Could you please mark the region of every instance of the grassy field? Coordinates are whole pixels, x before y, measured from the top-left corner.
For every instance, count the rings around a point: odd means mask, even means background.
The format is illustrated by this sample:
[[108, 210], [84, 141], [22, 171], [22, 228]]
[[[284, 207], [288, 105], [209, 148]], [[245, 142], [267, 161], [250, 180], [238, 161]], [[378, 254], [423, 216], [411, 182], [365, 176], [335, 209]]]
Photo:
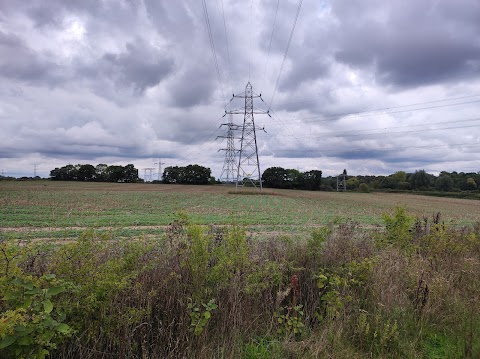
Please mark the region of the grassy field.
[[268, 190], [264, 195], [231, 193], [231, 188], [219, 186], [176, 186], [168, 185], [85, 183], [36, 181], [32, 182], [0, 182], [0, 358], [77, 358], [239, 358], [243, 359], [310, 358], [480, 358], [480, 201], [381, 193], [339, 193]]
[[87, 228], [114, 231], [118, 237], [138, 237], [154, 235], [160, 232], [173, 220], [178, 212], [185, 212], [193, 223], [207, 225], [225, 225], [234, 223], [245, 225], [250, 233], [264, 235], [284, 233], [309, 233], [313, 227], [330, 223], [343, 223], [350, 220], [360, 223], [363, 227], [374, 227], [382, 224], [382, 214], [390, 212], [397, 206], [403, 206], [410, 213], [419, 217], [430, 217], [437, 212], [441, 213], [443, 220], [454, 225], [470, 225], [480, 221], [480, 202], [472, 200], [432, 197], [404, 194], [382, 193], [358, 193], [316, 192], [267, 189], [264, 196], [234, 194], [231, 187], [219, 186], [186, 186], [172, 185], [91, 183], [36, 181], [32, 182], [0, 182], [0, 232], [8, 238], [27, 239], [74, 239]]

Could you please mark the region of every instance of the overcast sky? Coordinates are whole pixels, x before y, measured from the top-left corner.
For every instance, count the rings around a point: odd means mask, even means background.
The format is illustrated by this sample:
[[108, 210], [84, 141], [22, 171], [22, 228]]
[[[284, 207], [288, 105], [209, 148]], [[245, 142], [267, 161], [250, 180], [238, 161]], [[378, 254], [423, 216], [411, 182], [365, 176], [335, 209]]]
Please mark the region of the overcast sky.
[[[0, 0], [0, 171], [11, 176], [33, 175], [34, 165], [38, 166], [37, 174], [47, 177], [51, 169], [71, 163], [134, 164], [137, 168], [154, 167], [160, 157], [165, 166], [195, 163], [211, 168], [215, 176], [219, 176], [223, 163], [225, 142], [215, 137], [225, 135], [219, 126], [229, 119], [222, 117], [226, 109], [243, 107], [241, 99], [230, 102], [233, 93], [243, 93], [248, 80], [273, 111], [272, 118], [258, 114], [254, 121], [266, 130], [257, 135], [262, 171], [271, 165], [306, 170], [319, 169], [326, 175], [335, 175], [347, 169], [349, 174], [390, 174], [399, 170], [411, 172], [421, 168], [433, 174], [443, 170], [471, 172], [480, 171], [480, 3], [476, 0], [365, 0], [303, 0], [287, 54], [287, 49], [299, 3], [295, 0], [205, 0], [218, 68], [217, 73], [202, 1], [132, 0]], [[266, 109], [265, 104], [257, 99], [253, 105]], [[240, 125], [244, 117], [236, 115], [233, 120]]]

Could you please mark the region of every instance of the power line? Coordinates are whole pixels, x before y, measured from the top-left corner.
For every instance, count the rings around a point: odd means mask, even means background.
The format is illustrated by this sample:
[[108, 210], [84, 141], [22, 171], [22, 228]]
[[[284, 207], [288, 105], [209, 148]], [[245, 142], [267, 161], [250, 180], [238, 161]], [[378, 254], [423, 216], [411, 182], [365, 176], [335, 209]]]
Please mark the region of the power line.
[[[253, 19], [253, 0], [251, 0], [250, 7], [250, 27], [249, 31], [250, 53], [252, 53], [252, 37]], [[249, 80], [250, 82], [251, 74], [251, 69], [253, 60], [251, 56], [250, 55], [249, 68]]]
[[[395, 111], [380, 112], [376, 113], [371, 113], [372, 111], [359, 112], [340, 114], [331, 115], [323, 116], [325, 119], [319, 120], [303, 121], [303, 119], [299, 120], [303, 123], [322, 122], [329, 121], [326, 117], [330, 118], [339, 117], [343, 117], [351, 115], [355, 115], [359, 117], [368, 117], [381, 115], [388, 114], [392, 114], [410, 112], [416, 112], [414, 111], [433, 109], [461, 105], [476, 103], [480, 103], [480, 100], [475, 100], [473, 101], [462, 102], [458, 103], [441, 105], [410, 109]], [[315, 118], [322, 117], [318, 116], [316, 117], [309, 117], [304, 119]], [[406, 107], [409, 105], [397, 106], [400, 107]], [[447, 100], [440, 100], [437, 102], [444, 101], [449, 101]]]
[[[474, 127], [478, 127], [478, 125], [470, 125], [466, 126], [459, 126], [440, 128], [427, 129], [411, 130], [406, 131], [386, 132], [378, 133], [356, 134], [348, 134], [341, 136], [332, 136], [329, 138], [348, 137], [368, 136], [385, 135], [397, 134], [410, 133], [414, 133], [430, 131], [435, 131], [453, 129], [470, 128]], [[316, 136], [318, 137], [316, 137], [312, 136], [307, 138], [324, 138], [324, 136]], [[413, 127], [415, 126], [410, 126]]]
[[233, 88], [232, 71], [230, 57], [229, 46], [227, 32], [226, 22], [225, 18], [224, 5], [223, 0], [221, 0], [222, 10], [223, 19], [225, 36], [226, 46], [227, 50], [227, 54], [229, 66], [230, 85], [232, 93], [233, 93]]
[[205, 0], [202, 0], [202, 3], [204, 12], [205, 20], [207, 27], [207, 31], [209, 36], [210, 44], [211, 49], [218, 80], [221, 88], [224, 105], [226, 108], [225, 98], [222, 79], [218, 63], [212, 32], [209, 18], [207, 5]]
[[324, 153], [328, 152], [333, 153], [331, 152], [348, 153], [358, 152], [391, 151], [396, 151], [408, 149], [438, 148], [447, 147], [480, 147], [480, 143], [472, 144], [459, 143], [455, 144], [436, 145], [412, 146], [397, 147], [375, 148], [361, 148], [344, 150], [334, 149], [324, 149], [302, 150], [275, 150], [270, 152], [286, 152], [309, 153], [314, 153], [319, 152]]
[[[471, 119], [458, 120], [450, 121], [445, 121], [430, 123], [411, 125], [397, 126], [393, 127], [377, 128], [363, 129], [359, 130], [341, 131], [328, 132], [316, 133], [315, 136], [303, 136], [303, 138], [320, 138], [319, 134], [320, 135], [329, 135], [327, 136], [336, 135], [332, 137], [340, 137], [359, 136], [363, 135], [356, 132], [374, 131], [381, 130], [386, 130], [404, 128], [418, 127], [434, 125], [441, 124], [456, 123], [476, 121], [480, 121], [480, 118], [473, 118]], [[392, 132], [395, 133], [400, 133], [398, 132]], [[350, 134], [353, 132], [355, 134]], [[384, 132], [380, 134], [385, 134]], [[424, 130], [419, 130], [422, 131]], [[369, 134], [364, 134], [367, 135]]]
[[283, 69], [287, 56], [288, 52], [291, 42], [296, 25], [300, 11], [303, 1], [304, 0], [300, 0], [298, 5], [296, 14], [292, 27], [285, 52], [282, 63], [276, 83], [272, 96], [269, 107], [273, 107], [272, 106], [274, 99], [279, 83]]
[[280, 0], [277, 0], [276, 10], [275, 13], [273, 25], [271, 34], [270, 39], [268, 50], [267, 58], [264, 71], [262, 83], [261, 88], [262, 90], [265, 81], [267, 68], [268, 66], [269, 59], [271, 48], [273, 37], [276, 26], [276, 22], [279, 6]]

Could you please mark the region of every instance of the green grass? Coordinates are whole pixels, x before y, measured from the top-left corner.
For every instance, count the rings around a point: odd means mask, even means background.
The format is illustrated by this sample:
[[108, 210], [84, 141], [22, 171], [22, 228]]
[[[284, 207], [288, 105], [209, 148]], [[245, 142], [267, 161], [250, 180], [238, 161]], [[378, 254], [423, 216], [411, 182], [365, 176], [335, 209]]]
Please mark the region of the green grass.
[[[32, 182], [0, 182], [0, 229], [4, 235], [13, 236], [20, 239], [37, 238], [67, 239], [76, 237], [84, 229], [93, 227], [104, 230], [115, 230], [117, 235], [123, 237], [139, 237], [143, 235], [161, 235], [166, 225], [170, 224], [178, 211], [186, 212], [193, 223], [205, 225], [227, 225], [235, 223], [247, 226], [249, 231], [261, 233], [308, 233], [312, 227], [329, 223], [343, 223], [350, 220], [355, 221], [366, 227], [377, 226], [382, 222], [381, 215], [397, 205], [405, 206], [408, 212], [421, 217], [441, 212], [443, 218], [455, 225], [471, 225], [480, 221], [480, 210], [477, 201], [449, 198], [441, 198], [395, 193], [357, 193], [317, 192], [267, 189], [269, 196], [239, 195], [226, 186], [190, 186], [151, 184], [122, 184], [36, 181]], [[252, 190], [247, 188], [246, 193], [250, 194]]]

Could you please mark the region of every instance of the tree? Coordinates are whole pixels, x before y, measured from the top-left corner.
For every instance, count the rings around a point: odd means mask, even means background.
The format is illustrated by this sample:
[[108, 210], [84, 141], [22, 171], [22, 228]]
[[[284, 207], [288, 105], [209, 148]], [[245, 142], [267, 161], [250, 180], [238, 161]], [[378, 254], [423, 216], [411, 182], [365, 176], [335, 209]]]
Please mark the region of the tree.
[[108, 165], [104, 164], [98, 164], [95, 168], [95, 177], [96, 181], [101, 181], [99, 182], [107, 181], [107, 171]]
[[52, 180], [59, 180], [68, 181], [72, 180], [85, 181], [99, 181], [122, 182], [138, 182], [138, 171], [133, 164], [129, 164], [124, 167], [120, 165], [112, 166], [108, 166], [105, 164], [100, 164], [95, 167], [89, 164], [79, 164], [75, 166], [69, 165], [60, 168], [56, 168], [49, 173]]
[[320, 189], [322, 182], [322, 171], [318, 170], [310, 170], [312, 171], [308, 171], [303, 174], [303, 189], [316, 191], [314, 190], [320, 190]]
[[402, 171], [398, 171], [393, 174], [388, 177], [391, 177], [396, 183], [405, 182], [407, 181], [407, 176], [406, 172]]
[[211, 174], [211, 169], [198, 165], [189, 165], [185, 167], [171, 166], [164, 168], [163, 179], [163, 183], [193, 184], [208, 184], [210, 180]]
[[79, 181], [91, 181], [95, 179], [95, 175], [96, 173], [94, 165], [86, 164], [84, 165], [78, 165], [78, 171], [77, 175]]
[[293, 189], [297, 189], [301, 187], [302, 177], [301, 172], [295, 169], [287, 169], [286, 172], [285, 184], [285, 188]]
[[281, 167], [270, 167], [263, 172], [261, 179], [265, 187], [276, 188], [285, 188], [285, 184], [287, 176], [287, 170]]
[[107, 181], [112, 182], [124, 182], [124, 170], [123, 166], [115, 165], [111, 166], [108, 166], [107, 171]]
[[435, 187], [437, 190], [444, 191], [451, 191], [453, 188], [454, 184], [453, 180], [449, 175], [445, 174], [443, 174], [438, 177], [435, 182]]
[[124, 181], [129, 183], [133, 183], [138, 181], [138, 169], [135, 168], [133, 164], [127, 164], [124, 168]]
[[350, 177], [346, 182], [347, 188], [354, 189], [358, 188], [359, 182], [358, 178], [354, 177]]
[[467, 186], [467, 189], [470, 190], [476, 190], [477, 188], [477, 184], [473, 178], [469, 177], [469, 179], [468, 177], [466, 182]]
[[430, 184], [430, 175], [425, 172], [425, 170], [418, 170], [413, 174], [411, 175], [409, 180], [411, 185], [411, 188], [415, 190], [425, 190], [429, 188]]

